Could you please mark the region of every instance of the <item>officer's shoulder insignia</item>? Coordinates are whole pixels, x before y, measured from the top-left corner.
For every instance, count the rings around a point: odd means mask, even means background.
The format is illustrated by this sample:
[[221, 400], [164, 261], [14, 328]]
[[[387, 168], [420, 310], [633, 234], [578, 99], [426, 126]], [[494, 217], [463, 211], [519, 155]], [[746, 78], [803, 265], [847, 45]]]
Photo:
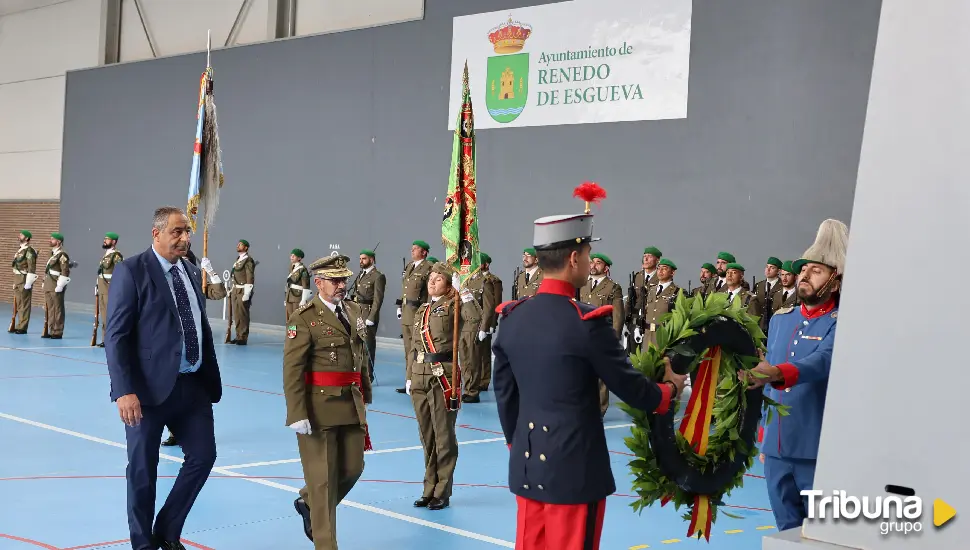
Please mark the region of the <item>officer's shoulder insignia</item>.
[[792, 313], [791, 312], [795, 309], [793, 306], [787, 306], [789, 307], [784, 307], [780, 308], [774, 312], [775, 315]]
[[306, 311], [314, 306], [314, 303], [311, 299], [311, 301], [305, 304], [298, 309], [298, 313], [302, 313]]
[[591, 311], [585, 311], [580, 310], [580, 317], [584, 320], [591, 320], [600, 318], [611, 317], [614, 309], [612, 305], [605, 305], [596, 308]]
[[522, 303], [529, 299], [529, 297], [525, 297], [518, 300], [512, 300], [500, 303], [495, 310], [496, 312], [504, 317], [509, 315], [513, 309]]

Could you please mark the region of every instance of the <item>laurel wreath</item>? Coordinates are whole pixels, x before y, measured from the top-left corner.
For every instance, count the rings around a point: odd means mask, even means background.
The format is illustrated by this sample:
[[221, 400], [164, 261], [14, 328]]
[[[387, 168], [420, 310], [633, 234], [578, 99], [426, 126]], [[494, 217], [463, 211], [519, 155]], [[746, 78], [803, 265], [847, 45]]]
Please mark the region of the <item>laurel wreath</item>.
[[[639, 513], [659, 500], [663, 506], [672, 501], [677, 510], [686, 505], [685, 521], [690, 521], [697, 495], [707, 495], [713, 526], [724, 497], [743, 484], [745, 472], [752, 467], [757, 451], [755, 440], [763, 410], [770, 423], [773, 413], [788, 416], [787, 408], [766, 397], [761, 389], [748, 391], [737, 375], [739, 370], [749, 371], [762, 360], [755, 354], [764, 350], [764, 334], [758, 324], [758, 317], [748, 314], [739, 300], [730, 303], [725, 292], [687, 298], [681, 290], [676, 299], [673, 311], [662, 317], [656, 336], [656, 346], [652, 343], [644, 350], [638, 349], [630, 355], [634, 367], [652, 380], [661, 381], [665, 371], [664, 356], [670, 357], [673, 369], [681, 374], [695, 371], [710, 349], [697, 350], [690, 347], [691, 339], [703, 333], [715, 323], [737, 323], [750, 340], [748, 347], [720, 343], [721, 353], [710, 433], [706, 453], [699, 455], [674, 425], [674, 403], [666, 415], [658, 415], [633, 408], [623, 402], [619, 406], [634, 419], [630, 437], [625, 438], [625, 444], [636, 457], [629, 464], [634, 479], [633, 488], [639, 498], [630, 504]], [[733, 348], [746, 348], [750, 355]], [[726, 516], [741, 519], [724, 510]], [[757, 373], [749, 372], [754, 377], [765, 378]]]

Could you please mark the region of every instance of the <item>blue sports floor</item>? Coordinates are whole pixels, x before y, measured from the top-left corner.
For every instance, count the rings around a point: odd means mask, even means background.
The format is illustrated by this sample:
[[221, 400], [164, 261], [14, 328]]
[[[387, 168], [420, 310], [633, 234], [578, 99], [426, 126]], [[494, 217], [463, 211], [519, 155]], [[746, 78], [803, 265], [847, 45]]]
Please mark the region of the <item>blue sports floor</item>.
[[[93, 316], [69, 313], [65, 338], [58, 341], [40, 339], [44, 312], [34, 310], [29, 335], [0, 334], [0, 550], [127, 548], [124, 430], [109, 394], [104, 349], [89, 347]], [[403, 383], [403, 353], [396, 348], [377, 350], [377, 385], [368, 418], [375, 451], [367, 456], [364, 475], [338, 511], [338, 541], [347, 550], [454, 548], [465, 550], [513, 548], [515, 529], [515, 500], [507, 488], [507, 455], [491, 391], [482, 395], [482, 404], [464, 404], [459, 417], [460, 456], [451, 508], [435, 512], [411, 507], [421, 491], [423, 459], [409, 397], [393, 391]], [[248, 348], [217, 344], [225, 390], [222, 402], [215, 407], [218, 461], [186, 524], [183, 541], [188, 548], [226, 550], [312, 549], [292, 504], [302, 480], [295, 435], [284, 425], [285, 409], [280, 374], [283, 337], [253, 333]], [[760, 549], [762, 536], [775, 532], [760, 463], [728, 500], [730, 512], [745, 517], [740, 520], [721, 515], [709, 542], [685, 539], [687, 525], [671, 507], [648, 509], [638, 516], [630, 507], [626, 415], [613, 405], [605, 418], [619, 494], [609, 498], [601, 548], [607, 550], [698, 547], [713, 550]], [[159, 468], [159, 508], [180, 466], [181, 451], [177, 448], [163, 448]]]

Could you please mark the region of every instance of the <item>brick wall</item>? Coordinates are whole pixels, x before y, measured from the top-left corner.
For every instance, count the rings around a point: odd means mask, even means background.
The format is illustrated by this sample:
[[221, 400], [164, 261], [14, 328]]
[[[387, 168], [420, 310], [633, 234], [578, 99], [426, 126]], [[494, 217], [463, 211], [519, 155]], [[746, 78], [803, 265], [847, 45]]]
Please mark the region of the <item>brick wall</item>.
[[[33, 234], [31, 245], [38, 251], [37, 270], [41, 274], [50, 255], [49, 234], [59, 230], [60, 211], [59, 201], [32, 202], [0, 201], [0, 261], [4, 267], [0, 271], [0, 302], [8, 304], [12, 302], [13, 275], [11, 265], [14, 255], [19, 246], [18, 240], [19, 232], [25, 229]], [[33, 304], [38, 307], [43, 307], [43, 294], [40, 290], [40, 278], [34, 285]]]

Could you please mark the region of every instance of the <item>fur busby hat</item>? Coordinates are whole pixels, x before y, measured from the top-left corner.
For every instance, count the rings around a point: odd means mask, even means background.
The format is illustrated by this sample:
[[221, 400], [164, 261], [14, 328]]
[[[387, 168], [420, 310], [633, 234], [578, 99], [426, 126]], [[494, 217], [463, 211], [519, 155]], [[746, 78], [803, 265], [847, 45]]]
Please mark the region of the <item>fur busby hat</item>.
[[844, 273], [848, 240], [848, 228], [843, 222], [833, 219], [827, 219], [820, 224], [814, 244], [803, 254], [801, 258], [795, 261], [792, 266], [796, 274], [800, 272], [803, 266], [808, 263], [820, 263], [833, 269], [840, 275]]

